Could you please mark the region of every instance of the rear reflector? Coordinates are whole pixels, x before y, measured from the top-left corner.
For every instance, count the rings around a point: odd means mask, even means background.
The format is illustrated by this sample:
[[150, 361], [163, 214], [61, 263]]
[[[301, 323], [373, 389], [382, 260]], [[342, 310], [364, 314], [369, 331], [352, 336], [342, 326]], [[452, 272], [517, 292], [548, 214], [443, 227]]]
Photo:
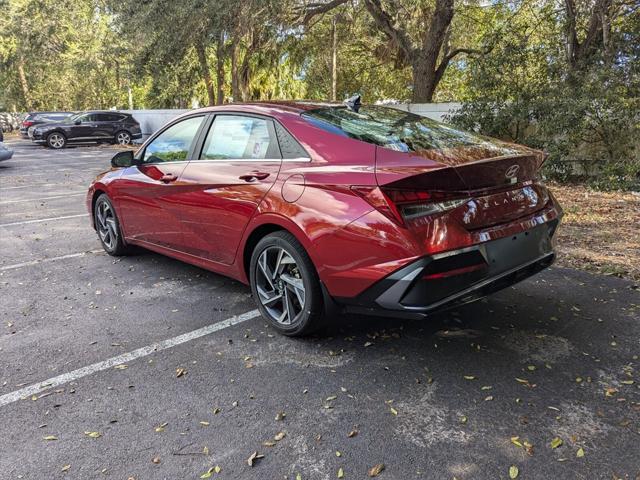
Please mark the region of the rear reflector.
[[487, 266], [485, 263], [478, 264], [464, 267], [457, 268], [450, 270], [441, 272], [425, 274], [422, 278], [424, 280], [432, 280], [450, 277], [452, 276], [459, 275], [483, 269]]

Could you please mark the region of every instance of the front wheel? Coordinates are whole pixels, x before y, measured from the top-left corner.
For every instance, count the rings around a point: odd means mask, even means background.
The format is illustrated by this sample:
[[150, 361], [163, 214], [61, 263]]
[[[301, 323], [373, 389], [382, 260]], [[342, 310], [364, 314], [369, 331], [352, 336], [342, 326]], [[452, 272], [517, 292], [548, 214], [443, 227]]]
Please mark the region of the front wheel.
[[294, 236], [287, 232], [280, 231], [268, 235], [261, 240], [254, 249], [250, 264], [250, 280], [252, 292], [262, 316], [279, 332], [288, 336], [304, 336], [316, 330], [322, 325], [323, 306], [321, 286], [315, 267], [304, 249]]
[[66, 143], [66, 137], [61, 133], [57, 132], [53, 132], [47, 136], [47, 145], [52, 148], [56, 149], [60, 149], [65, 147]]
[[116, 256], [126, 255], [130, 253], [130, 247], [125, 244], [119, 222], [114, 208], [110, 200], [106, 194], [102, 194], [95, 202], [94, 213], [94, 221], [100, 241], [104, 249], [109, 255]]

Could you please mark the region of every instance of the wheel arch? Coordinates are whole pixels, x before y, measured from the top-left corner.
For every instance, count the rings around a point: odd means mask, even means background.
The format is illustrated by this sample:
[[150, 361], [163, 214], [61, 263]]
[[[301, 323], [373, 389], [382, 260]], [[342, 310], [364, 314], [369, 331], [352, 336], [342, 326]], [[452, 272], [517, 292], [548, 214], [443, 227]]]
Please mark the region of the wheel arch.
[[95, 205], [99, 197], [103, 194], [107, 194], [106, 190], [99, 186], [95, 186], [94, 189], [91, 200], [90, 220], [93, 228], [96, 229], [94, 214], [95, 210]]
[[240, 251], [241, 256], [237, 261], [245, 282], [248, 283], [249, 277], [249, 269], [252, 253], [258, 242], [268, 234], [278, 231], [285, 231], [293, 235], [301, 244], [315, 265], [313, 254], [310, 250], [311, 241], [297, 225], [286, 218], [279, 215], [271, 214], [261, 216], [258, 220], [248, 227], [245, 234], [245, 238]]

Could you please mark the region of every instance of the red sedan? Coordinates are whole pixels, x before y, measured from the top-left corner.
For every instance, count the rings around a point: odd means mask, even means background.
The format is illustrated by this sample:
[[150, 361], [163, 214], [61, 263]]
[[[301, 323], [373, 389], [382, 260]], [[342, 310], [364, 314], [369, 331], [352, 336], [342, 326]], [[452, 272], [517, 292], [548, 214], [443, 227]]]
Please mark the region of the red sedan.
[[281, 334], [304, 335], [321, 325], [328, 312], [354, 312], [416, 318], [477, 299], [515, 283], [549, 266], [554, 261], [554, 236], [563, 211], [537, 174], [545, 156], [538, 151], [465, 132], [420, 116], [390, 108], [361, 105], [357, 100], [346, 105], [300, 102], [234, 104], [191, 111], [163, 127], [136, 152], [122, 151], [112, 159], [112, 169], [98, 176], [89, 189], [86, 203], [103, 247], [111, 255], [125, 255], [132, 246], [140, 246], [250, 284], [260, 312]]

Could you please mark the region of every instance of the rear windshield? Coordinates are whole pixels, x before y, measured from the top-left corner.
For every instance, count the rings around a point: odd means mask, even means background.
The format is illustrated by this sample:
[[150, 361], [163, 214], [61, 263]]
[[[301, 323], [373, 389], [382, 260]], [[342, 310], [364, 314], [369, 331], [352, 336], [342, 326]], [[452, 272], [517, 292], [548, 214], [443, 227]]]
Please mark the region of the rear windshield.
[[345, 107], [335, 107], [318, 109], [305, 112], [302, 116], [311, 123], [330, 132], [356, 139], [394, 150], [405, 152], [416, 152], [435, 149], [442, 150], [460, 147], [481, 147], [494, 149], [498, 147], [505, 149], [504, 154], [510, 153], [509, 149], [502, 143], [471, 133], [461, 131], [434, 120], [411, 113], [387, 107], [369, 106], [362, 106], [357, 113]]

